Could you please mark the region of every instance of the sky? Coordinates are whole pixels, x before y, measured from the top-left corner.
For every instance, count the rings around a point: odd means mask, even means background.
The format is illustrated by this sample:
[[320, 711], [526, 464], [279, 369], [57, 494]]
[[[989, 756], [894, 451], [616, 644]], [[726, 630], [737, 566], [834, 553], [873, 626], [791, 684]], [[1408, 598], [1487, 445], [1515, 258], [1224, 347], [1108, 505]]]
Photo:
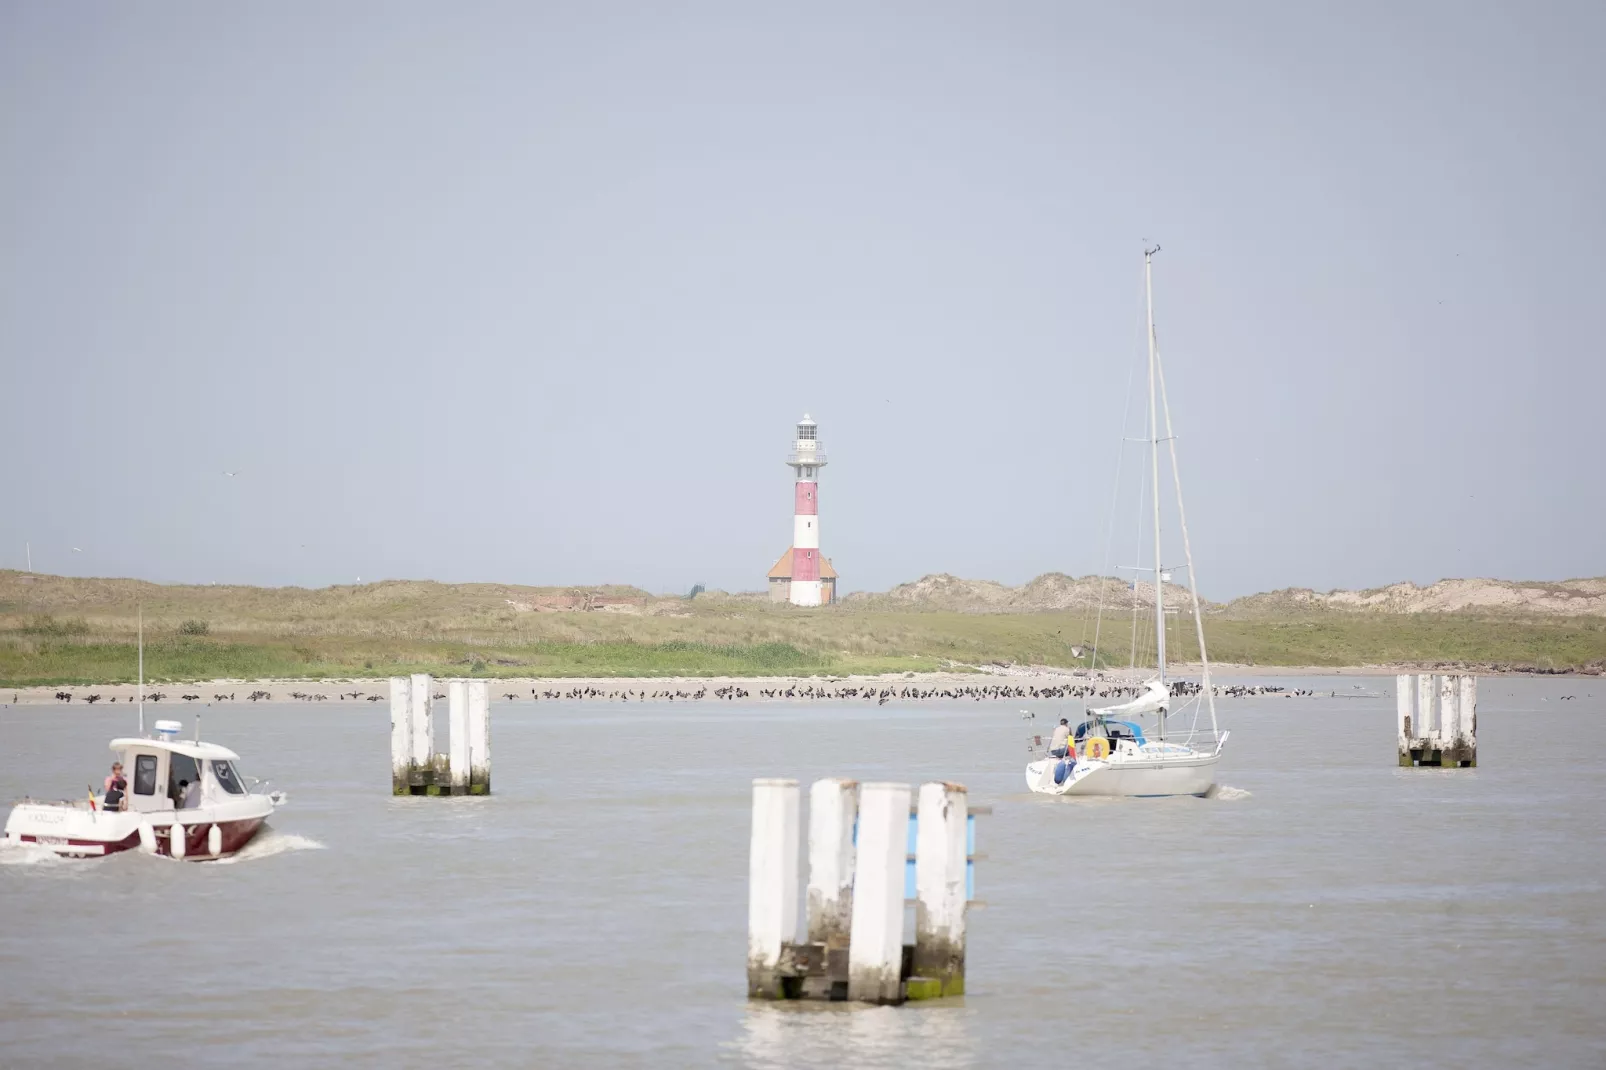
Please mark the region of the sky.
[[1128, 381], [1145, 359], [1142, 250], [1154, 244], [1155, 309], [1200, 593], [1218, 599], [1286, 586], [1359, 587], [1460, 576], [1547, 579], [1606, 574], [1601, 296], [1606, 290], [1606, 5], [1584, 4], [909, 4], [135, 3], [0, 5], [0, 567], [178, 582], [320, 585], [391, 578], [754, 590], [791, 540], [791, 428], [809, 412], [831, 457], [820, 484], [822, 546], [848, 590], [880, 590], [934, 571], [1017, 584], [1049, 570], [1082, 575], [1132, 563], [1135, 514], [1112, 487], [1128, 434]]

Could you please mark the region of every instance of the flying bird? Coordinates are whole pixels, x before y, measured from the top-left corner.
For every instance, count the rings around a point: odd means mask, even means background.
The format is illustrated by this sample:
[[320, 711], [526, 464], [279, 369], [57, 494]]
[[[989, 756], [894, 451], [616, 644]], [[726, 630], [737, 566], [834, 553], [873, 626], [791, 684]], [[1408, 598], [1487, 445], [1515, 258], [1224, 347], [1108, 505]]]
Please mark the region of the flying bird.
[[226, 477], [233, 478], [239, 473], [232, 471], [224, 471], [222, 474]]
[[81, 548], [75, 546], [71, 548], [72, 551], [81, 553], [82, 552]]

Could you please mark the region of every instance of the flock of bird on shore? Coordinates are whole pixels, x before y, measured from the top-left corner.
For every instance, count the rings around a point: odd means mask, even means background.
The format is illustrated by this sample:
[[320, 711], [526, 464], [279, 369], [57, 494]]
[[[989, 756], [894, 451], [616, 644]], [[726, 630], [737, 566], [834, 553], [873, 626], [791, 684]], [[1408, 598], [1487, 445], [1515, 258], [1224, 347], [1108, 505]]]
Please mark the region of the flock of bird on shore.
[[[818, 684], [756, 689], [760, 699], [823, 700], [861, 700], [878, 702], [935, 700], [1118, 699], [1134, 697], [1146, 691], [1144, 686], [1105, 682], [1042, 686], [1000, 684], [885, 687]], [[727, 701], [752, 698], [756, 692], [737, 685], [683, 689], [607, 689], [588, 685], [557, 689], [530, 689], [530, 701], [698, 701], [709, 697]], [[1246, 697], [1263, 695], [1308, 696], [1314, 693], [1308, 689], [1289, 689], [1274, 685], [1231, 685], [1212, 688], [1218, 697]], [[356, 691], [336, 693], [338, 701], [383, 701], [387, 695]], [[1170, 685], [1173, 696], [1184, 697], [1200, 693], [1200, 683], [1174, 680]], [[71, 691], [57, 691], [56, 701], [71, 703], [78, 696], [88, 705], [103, 700], [101, 693], [77, 696]], [[293, 691], [287, 695], [291, 700], [307, 702], [330, 701], [328, 694]], [[255, 690], [245, 697], [248, 702], [272, 701], [274, 696], [266, 690]], [[170, 696], [157, 690], [144, 696], [146, 702], [159, 703]], [[234, 702], [236, 694], [214, 693], [214, 703]], [[177, 697], [189, 703], [203, 699], [200, 694], [183, 694]], [[510, 703], [523, 697], [508, 691], [502, 695]], [[443, 692], [432, 696], [436, 700], [447, 698]]]

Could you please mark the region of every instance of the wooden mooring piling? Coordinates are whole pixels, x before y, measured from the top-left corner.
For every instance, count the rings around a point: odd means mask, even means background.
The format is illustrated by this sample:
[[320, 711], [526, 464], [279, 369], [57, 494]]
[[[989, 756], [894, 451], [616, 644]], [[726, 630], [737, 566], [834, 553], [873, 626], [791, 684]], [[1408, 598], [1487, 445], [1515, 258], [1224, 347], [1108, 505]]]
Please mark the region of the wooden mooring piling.
[[[827, 778], [814, 782], [809, 793], [808, 866], [804, 936], [798, 940], [799, 784], [791, 779], [754, 780], [750, 852], [748, 989], [750, 998], [844, 1000], [884, 1004], [959, 995], [964, 993], [966, 913], [973, 894], [975, 816], [988, 810], [970, 807], [963, 785], [931, 781], [914, 793], [909, 784]], [[914, 905], [914, 940], [905, 945], [906, 906]]]
[[1477, 677], [1469, 675], [1402, 674], [1397, 676], [1398, 764], [1403, 767], [1420, 766], [1447, 768], [1477, 767], [1476, 728]]
[[484, 795], [490, 793], [489, 680], [454, 679], [447, 683], [448, 717], [448, 752], [434, 754], [433, 701], [434, 680], [427, 674], [390, 678], [393, 795]]

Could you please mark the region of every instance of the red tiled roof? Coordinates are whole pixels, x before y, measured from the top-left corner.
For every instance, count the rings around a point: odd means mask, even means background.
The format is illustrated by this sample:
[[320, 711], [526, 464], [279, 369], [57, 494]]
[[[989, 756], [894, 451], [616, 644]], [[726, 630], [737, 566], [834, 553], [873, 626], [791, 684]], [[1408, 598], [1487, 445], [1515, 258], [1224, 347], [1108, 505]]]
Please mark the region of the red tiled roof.
[[[793, 556], [793, 548], [789, 547], [772, 568], [768, 571], [768, 578], [790, 580], [792, 573], [791, 565]], [[838, 574], [828, 559], [821, 556], [820, 563], [820, 580], [834, 580], [838, 578]]]

